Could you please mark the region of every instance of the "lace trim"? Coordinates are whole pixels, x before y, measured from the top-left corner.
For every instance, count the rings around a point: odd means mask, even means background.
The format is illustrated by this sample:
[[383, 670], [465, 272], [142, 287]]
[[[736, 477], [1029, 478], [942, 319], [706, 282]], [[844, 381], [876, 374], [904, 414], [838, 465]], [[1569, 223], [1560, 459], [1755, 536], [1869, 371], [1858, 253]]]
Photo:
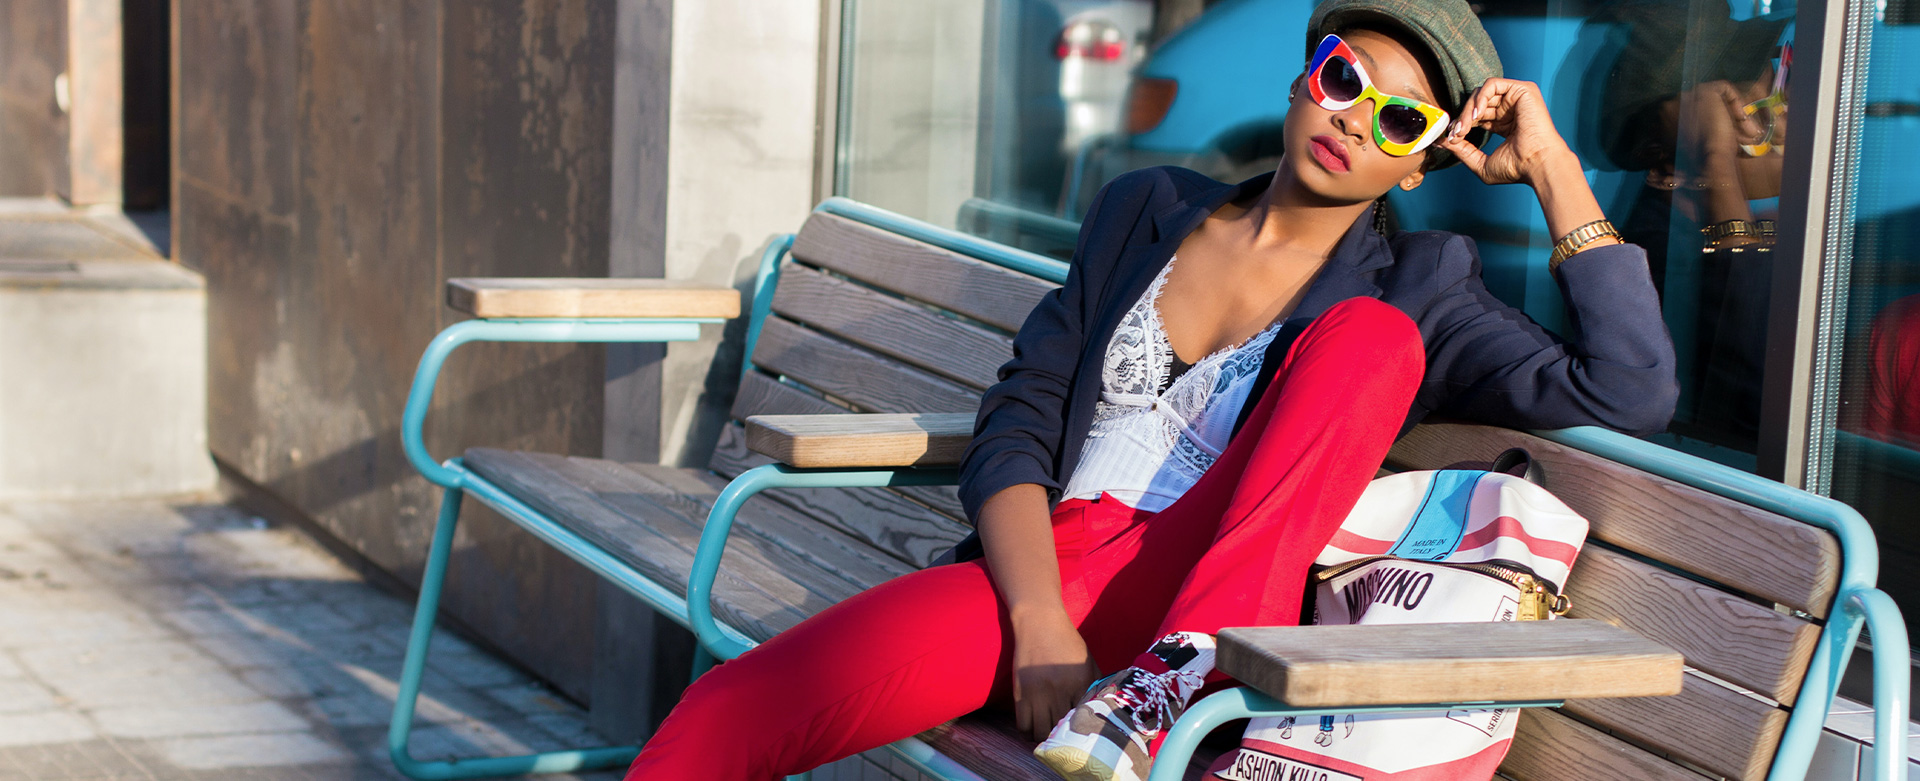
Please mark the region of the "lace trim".
[[1190, 427], [1203, 418], [1213, 400], [1260, 368], [1266, 349], [1282, 325], [1277, 321], [1239, 344], [1220, 348], [1196, 362], [1178, 378], [1167, 384], [1174, 356], [1157, 304], [1176, 259], [1172, 257], [1115, 329], [1103, 367], [1103, 399], [1097, 402], [1090, 436], [1099, 437], [1128, 417], [1144, 416], [1153, 422], [1141, 422], [1160, 452], [1170, 455], [1193, 481], [1210, 467], [1231, 431], [1230, 426], [1216, 432], [1220, 442], [1196, 442], [1203, 434]]

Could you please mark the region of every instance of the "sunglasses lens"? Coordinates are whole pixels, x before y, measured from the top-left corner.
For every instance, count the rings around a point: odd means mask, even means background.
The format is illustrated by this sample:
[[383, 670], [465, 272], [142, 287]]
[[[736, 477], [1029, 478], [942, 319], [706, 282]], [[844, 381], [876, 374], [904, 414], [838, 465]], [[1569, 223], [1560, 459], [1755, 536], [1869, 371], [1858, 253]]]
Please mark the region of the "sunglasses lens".
[[1389, 141], [1398, 144], [1407, 144], [1416, 141], [1427, 131], [1428, 121], [1425, 115], [1411, 107], [1402, 105], [1388, 105], [1379, 113], [1378, 120], [1382, 132]]
[[1336, 101], [1350, 101], [1356, 99], [1364, 89], [1359, 76], [1350, 62], [1342, 57], [1336, 56], [1328, 59], [1324, 64], [1320, 72], [1320, 86], [1323, 93], [1329, 98]]

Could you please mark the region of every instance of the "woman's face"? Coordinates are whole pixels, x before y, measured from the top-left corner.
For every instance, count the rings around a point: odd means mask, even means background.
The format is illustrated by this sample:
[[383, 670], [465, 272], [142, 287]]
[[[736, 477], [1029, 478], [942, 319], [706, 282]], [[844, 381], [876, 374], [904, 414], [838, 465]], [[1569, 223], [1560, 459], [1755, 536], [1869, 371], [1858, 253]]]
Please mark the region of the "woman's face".
[[[1398, 184], [1410, 188], [1419, 184], [1426, 151], [1403, 157], [1388, 156], [1373, 142], [1373, 100], [1361, 101], [1341, 111], [1328, 111], [1314, 101], [1303, 82], [1297, 82], [1284, 125], [1285, 154], [1280, 166], [1291, 171], [1294, 180], [1321, 198], [1343, 203], [1371, 202]], [[1358, 55], [1370, 79], [1380, 91], [1440, 105], [1433, 84], [1416, 56], [1393, 38], [1367, 29], [1344, 31], [1341, 36]]]

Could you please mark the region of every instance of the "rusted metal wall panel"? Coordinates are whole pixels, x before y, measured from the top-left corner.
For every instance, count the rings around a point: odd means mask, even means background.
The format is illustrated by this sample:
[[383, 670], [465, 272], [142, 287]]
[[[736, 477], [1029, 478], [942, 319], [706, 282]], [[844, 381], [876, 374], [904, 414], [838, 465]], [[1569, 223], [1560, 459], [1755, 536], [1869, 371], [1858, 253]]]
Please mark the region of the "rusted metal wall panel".
[[[175, 128], [177, 257], [206, 274], [211, 301], [212, 447], [221, 460], [303, 512], [377, 566], [415, 582], [439, 497], [404, 461], [399, 442], [400, 416], [415, 363], [431, 335], [459, 317], [442, 306], [442, 280], [467, 275], [604, 276], [607, 270], [608, 162], [612, 67], [610, 3], [396, 3], [383, 0], [200, 0], [175, 5], [178, 112]], [[470, 502], [456, 551], [446, 606], [456, 617], [568, 692], [584, 700], [591, 671], [594, 584], [575, 565]], [[600, 453], [602, 364], [599, 348], [481, 344], [450, 359], [428, 426], [427, 443], [442, 458], [474, 443], [589, 455]]]
[[67, 146], [67, 117], [55, 103], [55, 79], [64, 69], [67, 56], [67, 0], [11, 0], [0, 4], [0, 196], [39, 196], [65, 192], [68, 185]]
[[[443, 157], [440, 241], [445, 276], [607, 276], [615, 4], [585, 0], [452, 1], [445, 6], [441, 101]], [[591, 677], [595, 578], [552, 549], [529, 539], [515, 527], [476, 520], [466, 529], [485, 565], [455, 569], [453, 608], [517, 657], [542, 660], [548, 677], [584, 702]], [[462, 432], [439, 452], [452, 452], [460, 443], [508, 442], [519, 448], [599, 456], [604, 348], [514, 345], [474, 351], [443, 380], [448, 397], [472, 400], [448, 411]], [[544, 606], [537, 614], [525, 610], [530, 603]]]

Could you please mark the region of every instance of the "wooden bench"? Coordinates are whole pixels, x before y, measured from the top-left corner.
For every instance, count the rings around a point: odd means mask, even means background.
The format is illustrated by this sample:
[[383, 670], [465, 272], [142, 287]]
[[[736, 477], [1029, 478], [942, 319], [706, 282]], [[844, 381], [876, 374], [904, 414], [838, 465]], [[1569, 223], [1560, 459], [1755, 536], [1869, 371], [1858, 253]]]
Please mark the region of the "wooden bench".
[[[461, 498], [469, 493], [696, 633], [706, 663], [730, 657], [863, 589], [931, 563], [968, 532], [952, 485], [979, 397], [1010, 353], [1011, 337], [1038, 298], [1065, 278], [1064, 264], [834, 198], [764, 257], [749, 317], [748, 357], [731, 415], [705, 471], [476, 447], [442, 465], [427, 456], [418, 434], [441, 359], [459, 343], [476, 339], [610, 341], [687, 339], [700, 322], [730, 316], [718, 299], [660, 283], [454, 280], [449, 301], [483, 318], [454, 325], [429, 347], [411, 396], [402, 436], [415, 467], [446, 490], [403, 674], [389, 748], [398, 767], [413, 778], [446, 778], [606, 767], [631, 760], [632, 746], [428, 764], [407, 755], [408, 730]], [[1576, 620], [1509, 627], [1523, 647], [1499, 661], [1461, 651], [1488, 627], [1426, 628], [1433, 642], [1408, 644], [1381, 633], [1361, 645], [1406, 649], [1395, 656], [1333, 659], [1301, 651], [1323, 645], [1308, 632], [1396, 630], [1391, 627], [1254, 628], [1222, 632], [1221, 669], [1250, 685], [1197, 702], [1169, 735], [1154, 781], [1195, 774], [1220, 750], [1197, 745], [1214, 726], [1253, 714], [1296, 714], [1470, 702], [1554, 705], [1526, 710], [1502, 774], [1517, 779], [1802, 778], [1859, 627], [1872, 623], [1883, 744], [1904, 745], [1906, 666], [1904, 627], [1891, 601], [1875, 589], [1874, 541], [1863, 520], [1844, 505], [1609, 432], [1581, 429], [1536, 434], [1438, 421], [1419, 426], [1395, 445], [1385, 469], [1431, 469], [1489, 458], [1510, 446], [1527, 447], [1546, 471], [1546, 486], [1592, 522], [1592, 536], [1568, 586]], [[977, 712], [890, 747], [924, 773], [941, 778], [1050, 779], [1004, 716]], [[1505, 685], [1461, 672], [1447, 686], [1368, 689], [1361, 681], [1389, 669], [1409, 676], [1438, 664], [1457, 671], [1506, 666], [1527, 680]], [[1888, 751], [1881, 778], [1894, 778], [1905, 764]], [[628, 304], [608, 288], [634, 287]]]

